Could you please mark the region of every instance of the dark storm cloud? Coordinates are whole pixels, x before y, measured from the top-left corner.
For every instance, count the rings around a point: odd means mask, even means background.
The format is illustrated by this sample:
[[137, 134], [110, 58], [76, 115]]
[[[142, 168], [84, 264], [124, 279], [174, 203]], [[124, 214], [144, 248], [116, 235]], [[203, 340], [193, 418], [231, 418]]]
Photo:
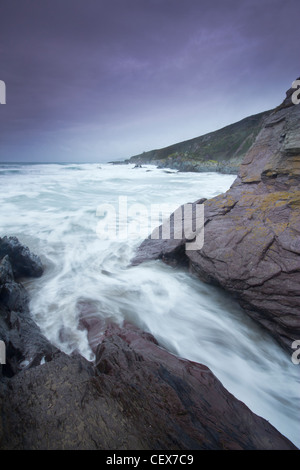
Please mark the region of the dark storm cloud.
[[276, 106], [293, 80], [298, 76], [298, 20], [300, 9], [298, 0], [201, 1], [197, 0], [27, 0], [6, 0], [0, 4], [0, 79], [5, 81], [7, 86], [7, 104], [0, 107], [0, 160], [99, 160], [107, 158], [123, 158], [149, 149], [166, 145], [216, 129], [249, 115]]

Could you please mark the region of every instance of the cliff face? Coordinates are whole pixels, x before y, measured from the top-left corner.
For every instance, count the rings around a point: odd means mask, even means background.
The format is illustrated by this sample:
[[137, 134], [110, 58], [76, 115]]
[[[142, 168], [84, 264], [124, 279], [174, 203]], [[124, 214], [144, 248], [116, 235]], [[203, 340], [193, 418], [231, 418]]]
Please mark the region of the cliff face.
[[[290, 89], [283, 103], [267, 119], [254, 144], [247, 153], [240, 167], [237, 179], [227, 192], [205, 202], [205, 218], [204, 245], [201, 250], [186, 251], [185, 256], [191, 270], [204, 280], [220, 286], [231, 292], [239, 301], [249, 315], [269, 330], [274, 335], [281, 345], [291, 353], [291, 342], [300, 338], [300, 150], [300, 106], [292, 103]], [[133, 264], [149, 259], [161, 258], [174, 261], [179, 254], [182, 261], [185, 240], [154, 240], [148, 239], [140, 247]]]
[[253, 146], [247, 154], [241, 166], [237, 179], [227, 193], [209, 201], [205, 205], [206, 218], [205, 235], [205, 242], [202, 250], [187, 252], [191, 267], [201, 277], [217, 283], [235, 294], [249, 314], [272, 332], [283, 346], [289, 348], [292, 341], [300, 337], [300, 317], [299, 313], [300, 301], [300, 106], [292, 105], [289, 97], [269, 118]]
[[138, 164], [154, 164], [160, 167], [166, 167], [176, 169], [180, 171], [193, 171], [197, 172], [216, 171], [224, 173], [230, 173], [237, 174], [239, 166], [246, 153], [253, 143], [257, 135], [263, 127], [265, 120], [269, 115], [271, 111], [270, 111], [248, 117], [238, 122], [211, 133], [157, 150], [153, 150], [130, 158], [127, 162]]

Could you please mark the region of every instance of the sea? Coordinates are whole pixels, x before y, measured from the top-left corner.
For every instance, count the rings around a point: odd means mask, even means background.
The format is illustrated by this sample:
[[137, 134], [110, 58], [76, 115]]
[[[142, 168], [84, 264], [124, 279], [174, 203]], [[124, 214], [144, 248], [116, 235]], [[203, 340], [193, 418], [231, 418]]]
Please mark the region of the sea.
[[130, 263], [139, 245], [163, 219], [179, 206], [203, 198], [211, 198], [227, 191], [235, 179], [235, 175], [227, 175], [216, 173], [183, 173], [148, 165], [138, 168], [133, 165], [117, 165], [106, 163], [54, 164], [0, 164], [0, 236], [15, 236], [41, 258], [45, 268], [43, 276], [37, 279], [28, 279], [23, 281], [30, 294], [30, 309], [33, 318], [50, 341], [64, 352], [78, 351], [90, 362], [94, 357], [88, 343], [86, 331], [79, 328], [79, 317], [82, 305], [88, 304], [90, 312], [100, 317], [104, 326], [112, 322], [121, 325], [126, 320], [154, 335], [161, 347], [180, 357], [205, 364], [234, 396], [245, 403], [252, 411], [267, 420], [300, 448], [300, 364], [295, 364], [270, 335], [246, 315], [236, 301], [221, 289], [204, 283], [183, 267], [172, 267], [157, 259], [134, 267]]

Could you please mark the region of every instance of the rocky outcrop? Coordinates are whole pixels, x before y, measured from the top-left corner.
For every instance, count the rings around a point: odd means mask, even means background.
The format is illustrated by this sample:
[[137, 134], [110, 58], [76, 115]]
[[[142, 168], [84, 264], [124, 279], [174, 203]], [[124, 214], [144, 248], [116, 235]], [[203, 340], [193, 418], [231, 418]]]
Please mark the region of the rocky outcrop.
[[82, 305], [79, 326], [87, 329], [89, 343], [95, 354], [95, 362], [89, 362], [77, 353], [67, 355], [49, 344], [30, 317], [28, 306], [28, 296], [23, 286], [14, 279], [13, 267], [7, 254], [0, 264], [0, 337], [5, 339], [7, 347], [7, 365], [3, 366], [0, 378], [0, 450], [141, 450], [246, 449], [277, 449], [291, 450], [297, 448], [267, 421], [251, 412], [247, 406], [230, 394], [206, 366], [178, 358], [160, 347], [153, 336], [129, 324], [104, 326], [102, 320], [91, 314], [88, 305]]
[[21, 245], [15, 237], [9, 238], [4, 237], [0, 242], [0, 253], [4, 256], [0, 262], [0, 339], [6, 344], [6, 364], [1, 366], [1, 374], [7, 377], [11, 377], [25, 368], [29, 368], [40, 363], [51, 359], [55, 349], [43, 335], [38, 327], [31, 317], [29, 310], [29, 299], [27, 291], [21, 283], [16, 281], [15, 276], [24, 276], [25, 272], [29, 276], [38, 276], [43, 271], [42, 264], [39, 258], [30, 252], [28, 248]]
[[28, 248], [20, 243], [16, 237], [6, 237], [0, 238], [0, 258], [1, 260], [4, 256], [8, 256], [12, 266], [14, 276], [16, 279], [24, 277], [40, 277], [43, 273], [43, 266], [41, 261], [37, 255], [32, 254]]
[[246, 155], [241, 166], [236, 180], [228, 191], [204, 203], [205, 215], [204, 244], [201, 250], [185, 250], [185, 240], [157, 240], [147, 239], [140, 247], [133, 261], [133, 265], [148, 259], [165, 259], [176, 252], [180, 253], [180, 261], [182, 262], [184, 250], [190, 269], [203, 280], [225, 288], [235, 296], [250, 316], [266, 328], [290, 354], [292, 341], [300, 338], [300, 156], [300, 106], [292, 104], [291, 95], [293, 90], [289, 90], [283, 103], [269, 116], [255, 142]]

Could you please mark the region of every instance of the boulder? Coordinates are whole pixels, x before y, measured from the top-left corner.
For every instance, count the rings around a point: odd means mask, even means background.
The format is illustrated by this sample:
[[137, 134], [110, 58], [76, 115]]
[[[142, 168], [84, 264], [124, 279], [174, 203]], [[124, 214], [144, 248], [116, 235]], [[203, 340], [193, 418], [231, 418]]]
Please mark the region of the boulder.
[[[56, 350], [49, 342], [41, 332], [40, 329], [31, 317], [29, 309], [29, 297], [25, 288], [20, 282], [16, 282], [13, 267], [10, 261], [12, 258], [15, 268], [15, 272], [20, 273], [28, 272], [37, 273], [38, 258], [31, 254], [27, 248], [22, 249], [22, 246], [14, 237], [11, 244], [11, 238], [7, 243], [5, 239], [1, 250], [8, 252], [0, 262], [0, 339], [5, 342], [6, 350], [6, 364], [1, 366], [1, 375], [10, 377], [16, 374], [20, 371], [38, 364], [43, 360], [47, 361], [51, 359], [53, 354]], [[16, 259], [17, 253], [23, 253], [21, 259]], [[16, 246], [16, 254], [13, 250], [13, 246]], [[24, 265], [21, 264], [23, 259]]]
[[6, 237], [0, 238], [0, 259], [1, 259], [8, 255], [10, 262], [12, 266], [14, 276], [16, 279], [24, 277], [40, 277], [43, 273], [43, 266], [41, 261], [39, 257], [31, 253], [27, 246], [22, 245], [16, 237]]

